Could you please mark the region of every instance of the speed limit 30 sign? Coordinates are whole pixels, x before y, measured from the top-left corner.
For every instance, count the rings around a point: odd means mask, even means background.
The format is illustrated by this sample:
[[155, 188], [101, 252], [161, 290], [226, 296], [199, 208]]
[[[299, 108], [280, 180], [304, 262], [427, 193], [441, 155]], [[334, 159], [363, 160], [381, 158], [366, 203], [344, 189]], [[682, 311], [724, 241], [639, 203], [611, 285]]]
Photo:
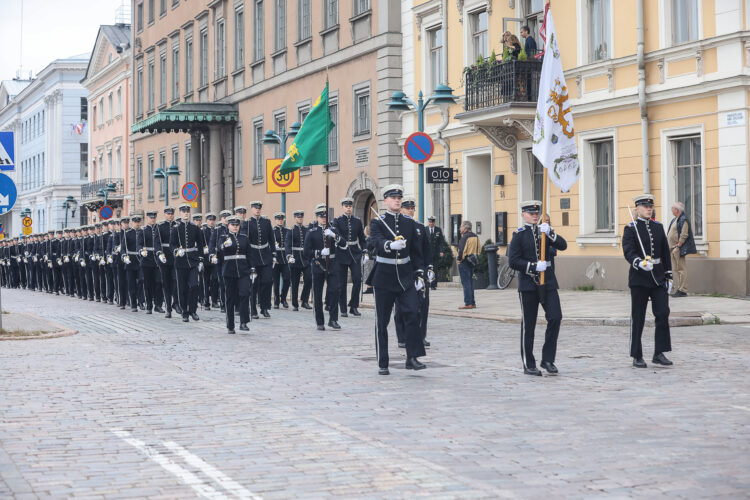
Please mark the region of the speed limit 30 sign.
[[280, 167], [283, 159], [268, 159], [266, 162], [266, 177], [267, 193], [295, 193], [300, 191], [299, 170], [285, 174], [280, 174]]

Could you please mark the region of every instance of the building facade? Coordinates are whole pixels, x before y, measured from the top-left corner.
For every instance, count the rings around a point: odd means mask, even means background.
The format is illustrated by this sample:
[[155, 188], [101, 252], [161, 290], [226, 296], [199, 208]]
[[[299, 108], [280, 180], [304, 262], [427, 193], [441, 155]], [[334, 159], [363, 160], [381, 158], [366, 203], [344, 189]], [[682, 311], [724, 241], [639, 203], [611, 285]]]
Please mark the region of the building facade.
[[16, 236], [21, 234], [20, 212], [29, 209], [33, 222], [33, 231], [38, 232], [78, 225], [86, 216], [79, 206], [64, 207], [63, 202], [70, 196], [77, 200], [80, 196], [80, 186], [88, 181], [88, 129], [83, 125], [88, 114], [87, 91], [79, 83], [84, 74], [89, 55], [84, 54], [77, 56], [53, 61], [29, 84], [0, 110], [0, 130], [15, 131], [15, 152], [16, 170], [8, 174], [15, 180], [18, 192], [17, 201], [11, 212], [0, 217], [4, 224], [8, 235]]
[[[569, 249], [558, 258], [557, 276], [564, 288], [592, 284], [597, 288], [626, 289], [627, 267], [622, 257], [621, 238], [632, 196], [645, 191], [655, 194], [657, 219], [668, 225], [674, 201], [685, 202], [700, 253], [688, 258], [691, 291], [750, 294], [748, 191], [748, 130], [750, 2], [742, 0], [553, 0], [551, 4], [572, 108], [581, 170], [580, 181], [566, 194], [550, 183], [546, 202], [553, 226], [569, 241]], [[530, 152], [541, 62], [529, 54], [528, 61], [502, 61], [501, 35], [507, 30], [520, 38], [520, 27], [527, 24], [541, 49], [539, 30], [544, 17], [544, 0], [460, 0], [456, 2], [419, 0], [403, 4], [404, 44], [404, 86], [411, 95], [423, 88], [427, 96], [439, 82], [453, 87], [461, 101], [444, 115], [437, 109], [426, 114], [427, 131], [436, 138], [436, 152], [430, 165], [457, 169], [459, 181], [447, 191], [425, 186], [428, 212], [442, 210], [446, 233], [455, 237], [459, 221], [470, 220], [478, 227], [479, 238], [507, 244], [520, 220], [518, 201], [542, 197], [543, 169]], [[404, 115], [402, 140], [416, 125], [415, 115]], [[404, 162], [404, 178], [417, 179], [414, 169]]]
[[107, 194], [106, 203], [113, 208], [114, 217], [129, 213], [129, 200], [125, 194], [130, 192], [129, 163], [130, 154], [129, 129], [131, 123], [131, 82], [132, 70], [131, 26], [127, 24], [101, 25], [82, 84], [89, 92], [88, 100], [89, 156], [89, 182], [81, 187], [80, 202], [86, 206], [91, 221], [98, 218], [98, 210], [105, 202], [102, 192]]
[[[263, 200], [266, 215], [281, 209], [281, 195], [267, 193], [266, 159], [284, 157], [283, 146], [263, 146], [265, 131], [272, 130], [283, 136], [295, 122], [301, 123], [329, 80], [331, 116], [336, 125], [329, 138], [330, 164], [330, 198], [335, 208], [341, 196], [354, 196], [357, 214], [366, 218], [381, 186], [402, 180], [401, 155], [395, 139], [401, 135], [401, 123], [385, 106], [392, 92], [401, 87], [401, 4], [394, 0], [359, 0], [355, 2], [324, 1], [322, 5], [308, 0], [222, 0], [190, 2], [183, 0], [134, 0], [133, 5], [133, 125], [131, 129], [131, 182], [134, 205], [138, 208], [153, 208], [181, 202], [180, 186], [188, 180], [200, 186], [199, 210], [216, 212], [257, 199]], [[303, 208], [310, 219], [314, 205], [324, 200], [324, 177], [321, 166], [300, 171], [300, 192], [286, 195], [286, 212]], [[166, 180], [153, 178], [158, 169], [166, 170], [175, 164], [181, 173]]]

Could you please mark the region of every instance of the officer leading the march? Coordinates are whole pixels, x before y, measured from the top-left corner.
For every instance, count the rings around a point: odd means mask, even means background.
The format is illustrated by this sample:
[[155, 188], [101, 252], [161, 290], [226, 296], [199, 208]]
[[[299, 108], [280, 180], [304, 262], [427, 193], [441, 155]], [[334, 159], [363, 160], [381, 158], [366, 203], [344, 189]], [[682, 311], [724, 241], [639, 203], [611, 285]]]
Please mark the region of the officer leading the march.
[[227, 217], [228, 232], [216, 241], [217, 245], [216, 251], [223, 256], [221, 273], [226, 287], [226, 321], [228, 333], [235, 334], [234, 325], [235, 308], [238, 308], [240, 317], [240, 330], [249, 331], [247, 324], [250, 320], [249, 309], [249, 297], [251, 292], [250, 269], [250, 253], [251, 249], [248, 237], [240, 232], [241, 219], [237, 216]]
[[[509, 248], [509, 266], [518, 272], [518, 287], [522, 310], [521, 339], [521, 354], [525, 374], [541, 376], [541, 371], [537, 368], [533, 353], [535, 329], [539, 304], [544, 308], [547, 325], [542, 353], [541, 367], [551, 374], [557, 374], [558, 370], [554, 364], [556, 355], [557, 343], [562, 314], [558, 292], [558, 285], [555, 274], [554, 255], [557, 250], [564, 251], [567, 247], [567, 243], [563, 237], [555, 233], [547, 222], [540, 223], [541, 201], [533, 200], [521, 203], [522, 218], [525, 224], [515, 231]], [[543, 232], [546, 236], [545, 260], [541, 260], [541, 238]], [[545, 273], [545, 285], [540, 285], [541, 272]]]
[[290, 287], [290, 272], [289, 265], [286, 259], [284, 248], [286, 238], [290, 230], [284, 226], [285, 216], [284, 212], [277, 212], [274, 216], [275, 223], [273, 228], [274, 240], [273, 267], [273, 287], [274, 309], [279, 309], [280, 304], [287, 310], [289, 306], [286, 298]]
[[336, 264], [338, 268], [339, 284], [340, 288], [338, 302], [342, 317], [347, 317], [347, 273], [351, 270], [352, 282], [352, 294], [348, 304], [348, 312], [354, 316], [361, 316], [358, 310], [362, 277], [362, 267], [363, 251], [366, 247], [366, 240], [361, 220], [357, 217], [352, 215], [353, 209], [353, 198], [347, 197], [340, 200], [344, 213], [332, 221], [332, 226], [344, 239], [336, 248]]
[[304, 243], [304, 257], [311, 262], [312, 270], [313, 292], [315, 317], [318, 330], [325, 330], [324, 323], [323, 300], [324, 302], [323, 287], [326, 286], [325, 302], [330, 304], [328, 326], [336, 330], [342, 329], [338, 323], [338, 310], [337, 306], [338, 294], [338, 279], [335, 261], [336, 255], [334, 250], [337, 243], [343, 240], [332, 227], [327, 227], [327, 204], [321, 203], [315, 207], [318, 225], [308, 230]]
[[376, 351], [380, 375], [389, 375], [388, 333], [387, 329], [393, 308], [396, 302], [405, 319], [406, 369], [420, 370], [427, 367], [416, 358], [426, 355], [419, 328], [419, 316], [417, 294], [417, 287], [423, 287], [423, 280], [418, 280], [423, 274], [422, 251], [416, 243], [418, 239], [416, 221], [400, 214], [403, 191], [403, 186], [393, 184], [383, 188], [383, 196], [387, 212], [378, 218], [373, 218], [370, 223], [370, 237], [377, 254], [375, 265], [368, 278], [368, 285], [372, 285], [374, 292], [376, 315]]
[[[303, 223], [304, 213], [301, 209], [294, 212], [295, 224], [288, 232], [285, 243], [285, 255], [290, 268], [291, 280], [291, 290], [293, 311], [298, 311], [300, 299], [304, 309], [312, 309], [308, 302], [312, 280], [310, 262], [304, 258], [304, 242], [308, 229]], [[300, 276], [302, 276], [304, 281], [301, 296], [298, 295], [299, 289]]]
[[200, 228], [190, 221], [190, 204], [181, 204], [179, 208], [182, 218], [179, 222], [173, 225], [170, 235], [170, 248], [173, 254], [175, 271], [177, 279], [176, 288], [183, 322], [188, 322], [191, 317], [195, 322], [200, 319], [197, 314], [198, 291], [199, 281], [198, 277], [202, 266], [203, 249], [205, 245]]
[[653, 363], [665, 366], [669, 366], [673, 364], [663, 353], [671, 351], [668, 295], [672, 287], [672, 274], [670, 254], [667, 238], [662, 224], [652, 219], [654, 198], [652, 194], [643, 194], [633, 197], [637, 218], [624, 228], [622, 243], [624, 256], [630, 265], [628, 283], [631, 293], [630, 355], [633, 359], [633, 366], [646, 369], [647, 365], [643, 358], [641, 339], [645, 321], [646, 308], [650, 297], [652, 304], [652, 311], [655, 318], [655, 339]]

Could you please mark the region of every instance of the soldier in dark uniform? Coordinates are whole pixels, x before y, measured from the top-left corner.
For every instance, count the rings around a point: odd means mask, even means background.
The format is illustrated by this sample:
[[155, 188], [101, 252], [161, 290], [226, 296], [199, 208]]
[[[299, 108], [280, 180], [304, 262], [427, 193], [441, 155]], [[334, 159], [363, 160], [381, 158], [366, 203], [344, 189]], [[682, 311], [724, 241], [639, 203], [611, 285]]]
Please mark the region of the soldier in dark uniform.
[[129, 226], [131, 220], [127, 217], [123, 217], [117, 220], [117, 224], [112, 239], [111, 249], [113, 258], [115, 278], [117, 289], [117, 303], [120, 309], [125, 309], [128, 298], [127, 278], [125, 272], [124, 262], [122, 260], [122, 256], [123, 240], [125, 231]]
[[163, 287], [161, 281], [161, 274], [159, 270], [157, 262], [155, 241], [158, 241], [156, 221], [157, 211], [146, 211], [147, 224], [142, 229], [138, 230], [137, 235], [136, 248], [140, 258], [141, 273], [143, 277], [143, 281], [146, 309], [146, 314], [152, 314], [152, 309], [159, 313], [165, 313], [161, 306], [163, 299]]
[[[90, 284], [87, 275], [87, 268], [88, 264], [86, 240], [86, 226], [79, 227], [76, 232], [77, 236], [77, 269], [79, 289], [79, 298], [82, 300], [87, 300], [89, 295], [89, 290]], [[51, 272], [50, 274], [50, 284], [51, 282]]]
[[247, 324], [250, 320], [249, 309], [249, 298], [251, 290], [250, 272], [250, 255], [251, 249], [249, 240], [245, 234], [240, 233], [241, 218], [237, 216], [227, 217], [228, 229], [227, 234], [217, 237], [217, 250], [222, 256], [222, 274], [226, 288], [226, 313], [227, 329], [229, 334], [234, 334], [234, 312], [236, 307], [239, 311], [240, 319], [240, 330], [249, 331]]
[[107, 288], [106, 287], [106, 274], [105, 267], [106, 261], [103, 257], [104, 253], [103, 248], [102, 223], [94, 223], [94, 255], [95, 259], [94, 263], [96, 279], [97, 284], [95, 288], [96, 292], [96, 302], [106, 301]]
[[109, 251], [109, 243], [112, 236], [112, 229], [115, 227], [111, 221], [106, 221], [102, 223], [102, 230], [99, 244], [101, 260], [103, 262], [102, 273], [104, 277], [102, 288], [102, 303], [113, 304], [114, 294], [114, 284], [112, 260]]
[[[73, 287], [71, 265], [71, 259], [73, 243], [72, 242], [70, 229], [63, 229], [63, 239], [61, 242], [61, 256], [63, 261], [62, 268], [62, 277], [64, 285], [65, 293], [68, 296], [73, 296], [74, 291]], [[39, 253], [41, 262], [42, 259], [41, 243], [40, 243]], [[43, 270], [40, 270], [39, 275], [41, 278]]]
[[[200, 259], [203, 264], [200, 267], [198, 274], [198, 290], [197, 288], [198, 301], [203, 307], [204, 303], [204, 294], [205, 270], [205, 265], [204, 261], [208, 258], [208, 246], [207, 242], [202, 251], [204, 252]], [[205, 238], [204, 228], [202, 222], [204, 216], [200, 213], [194, 213], [191, 217], [192, 222], [199, 230], [202, 240], [208, 242]]]
[[375, 265], [368, 278], [368, 284], [373, 286], [376, 312], [376, 351], [380, 375], [389, 375], [388, 332], [387, 330], [394, 304], [398, 304], [399, 309], [404, 316], [407, 360], [405, 365], [406, 369], [420, 370], [427, 367], [417, 359], [425, 354], [424, 346], [419, 329], [419, 319], [417, 290], [423, 283], [423, 267], [421, 249], [418, 244], [417, 226], [413, 219], [402, 216], [400, 212], [403, 193], [403, 187], [393, 183], [382, 190], [387, 213], [378, 218], [373, 218], [370, 223], [370, 238], [377, 253]]
[[328, 325], [336, 331], [341, 328], [337, 321], [338, 317], [338, 274], [335, 262], [335, 246], [344, 239], [331, 227], [327, 227], [327, 206], [319, 203], [315, 208], [318, 224], [307, 232], [304, 243], [304, 258], [310, 261], [312, 268], [312, 275], [315, 318], [318, 330], [325, 330], [324, 323], [323, 300], [323, 287], [326, 286], [326, 292], [325, 301], [330, 304]]
[[366, 240], [361, 220], [357, 217], [352, 215], [354, 199], [347, 197], [340, 200], [344, 213], [332, 222], [333, 228], [345, 239], [336, 247], [336, 263], [338, 267], [337, 274], [339, 278], [339, 291], [338, 304], [340, 308], [342, 317], [347, 317], [347, 273], [351, 270], [352, 282], [351, 298], [348, 304], [348, 311], [354, 316], [361, 316], [358, 310], [362, 280], [362, 267], [363, 251], [366, 247]]
[[669, 323], [669, 306], [668, 295], [672, 287], [672, 274], [670, 253], [666, 235], [662, 224], [652, 219], [654, 198], [652, 194], [644, 194], [634, 197], [637, 219], [625, 227], [622, 240], [623, 253], [630, 266], [628, 282], [631, 293], [630, 355], [633, 359], [633, 366], [640, 368], [648, 367], [643, 358], [641, 339], [645, 321], [646, 309], [650, 298], [652, 303], [652, 311], [655, 318], [655, 339], [653, 363], [665, 366], [669, 366], [673, 364], [663, 353], [671, 351], [671, 341]]
[[310, 264], [309, 260], [305, 259], [303, 253], [305, 236], [308, 230], [303, 223], [304, 213], [301, 209], [294, 212], [295, 224], [287, 234], [285, 244], [285, 255], [290, 268], [291, 280], [292, 305], [294, 311], [298, 311], [300, 295], [298, 295], [300, 278], [301, 275], [304, 281], [301, 296], [302, 307], [305, 309], [312, 309], [308, 303], [312, 280]]
[[218, 245], [224, 240], [228, 233], [227, 219], [232, 215], [232, 211], [226, 210], [220, 211], [220, 222], [213, 229], [209, 241], [209, 252], [211, 256], [211, 260], [215, 262], [215, 266], [217, 270], [218, 291], [221, 308], [221, 312], [226, 312], [226, 302], [225, 285], [222, 272], [223, 266], [223, 255], [218, 250]]
[[199, 283], [198, 278], [202, 262], [203, 249], [206, 245], [199, 227], [190, 222], [190, 204], [184, 204], [179, 207], [182, 219], [172, 227], [170, 238], [170, 244], [174, 257], [174, 265], [177, 278], [176, 286], [183, 322], [188, 322], [191, 317], [195, 322], [200, 319], [197, 314], [198, 290]]
[[262, 202], [254, 200], [251, 204], [252, 215], [248, 220], [241, 223], [240, 232], [247, 235], [250, 241], [251, 251], [251, 266], [255, 271], [257, 277], [252, 287], [251, 296], [251, 314], [254, 319], [258, 319], [257, 308], [259, 307], [264, 318], [270, 318], [272, 274], [272, 267], [273, 254], [271, 246], [274, 241], [273, 231], [270, 220], [265, 217], [261, 216]]
[[[521, 203], [523, 225], [515, 231], [509, 248], [509, 266], [518, 272], [518, 287], [522, 310], [521, 341], [521, 353], [525, 374], [541, 376], [541, 371], [537, 368], [533, 352], [535, 328], [539, 304], [544, 308], [547, 325], [542, 355], [541, 367], [551, 374], [557, 374], [558, 370], [554, 364], [557, 346], [557, 341], [562, 315], [558, 293], [558, 286], [554, 269], [554, 256], [558, 250], [563, 252], [568, 246], [563, 237], [555, 233], [547, 222], [540, 223], [541, 201], [532, 200]], [[541, 260], [541, 234], [546, 234], [545, 245], [546, 249], [545, 260]], [[545, 272], [545, 284], [541, 287], [540, 282], [541, 272]]]
[[205, 221], [201, 228], [206, 246], [204, 250], [206, 257], [204, 264], [204, 273], [203, 288], [204, 306], [206, 310], [210, 310], [211, 306], [215, 308], [219, 308], [218, 301], [219, 297], [218, 286], [218, 275], [220, 270], [210, 257], [213, 253], [210, 245], [211, 237], [215, 231], [216, 221], [216, 214], [208, 212], [205, 216]]
[[163, 211], [166, 220], [159, 222], [156, 226], [155, 238], [154, 245], [156, 258], [159, 269], [161, 282], [163, 290], [163, 295], [166, 312], [165, 317], [170, 319], [174, 302], [174, 277], [175, 273], [174, 266], [174, 256], [170, 244], [171, 230], [174, 218], [174, 208], [170, 207], [165, 207]]
[[[445, 252], [445, 246], [447, 245], [441, 228], [435, 225], [436, 220], [435, 216], [432, 215], [428, 217], [428, 226], [425, 228], [431, 252], [433, 269], [433, 274], [439, 263]], [[438, 279], [436, 274], [433, 280], [431, 280], [430, 285], [431, 289], [433, 290], [437, 289]]]
[[[283, 212], [277, 212], [274, 216], [275, 224], [273, 228], [274, 240], [273, 267], [272, 275], [273, 283], [274, 309], [279, 309], [280, 304], [286, 309], [289, 307], [287, 297], [290, 286], [290, 273], [289, 264], [287, 263], [284, 248], [286, 238], [290, 230], [284, 226], [285, 216]], [[283, 280], [283, 284], [279, 282]]]
[[[127, 294], [132, 312], [138, 312], [138, 281], [140, 269], [140, 265], [139, 254], [137, 250], [137, 233], [140, 229], [141, 215], [132, 215], [130, 218], [131, 225], [124, 230], [121, 243], [121, 260], [123, 264]], [[124, 300], [121, 304], [121, 309], [124, 302]]]
[[111, 281], [112, 287], [109, 293], [109, 303], [112, 304], [116, 301], [119, 305], [119, 254], [115, 250], [116, 243], [119, 231], [119, 219], [110, 219], [108, 222], [108, 226], [109, 232], [105, 249], [105, 252], [107, 256], [107, 263], [109, 271], [111, 275]]
[[85, 238], [85, 245], [87, 257], [86, 274], [87, 280], [88, 296], [90, 302], [100, 298], [99, 277], [99, 268], [95, 250], [95, 229], [93, 225], [86, 226], [88, 233]]

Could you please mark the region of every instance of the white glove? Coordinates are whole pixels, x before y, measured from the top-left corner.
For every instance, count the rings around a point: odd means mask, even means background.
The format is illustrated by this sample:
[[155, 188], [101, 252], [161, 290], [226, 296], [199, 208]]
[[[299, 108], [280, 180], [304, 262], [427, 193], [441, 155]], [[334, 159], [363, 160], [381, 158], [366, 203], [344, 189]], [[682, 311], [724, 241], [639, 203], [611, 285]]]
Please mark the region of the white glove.
[[362, 259], [363, 263], [368, 262], [370, 258], [369, 259], [369, 255], [365, 254], [364, 254]]
[[121, 247], [121, 245], [117, 245], [115, 249], [116, 254], [117, 253], [120, 253]]
[[203, 271], [203, 263], [201, 262], [199, 262], [198, 267], [198, 271], [201, 272]]
[[167, 261], [167, 260], [166, 256], [162, 253], [161, 252], [158, 256], [159, 260], [163, 263], [166, 263]]
[[184, 257], [186, 254], [186, 252], [184, 248], [180, 248], [179, 250], [178, 248], [178, 256], [180, 257]]
[[435, 280], [435, 274], [433, 270], [428, 270], [427, 274], [428, 278], [429, 281], [432, 282]]
[[671, 294], [672, 292], [673, 286], [673, 282], [674, 281], [670, 280], [668, 282], [667, 280], [668, 288], [668, 294]]
[[204, 245], [203, 250], [203, 254], [206, 255], [207, 255], [209, 251], [208, 252], [208, 247], [205, 247]]
[[545, 261], [541, 261], [541, 260], [537, 262], [536, 267], [536, 272], [542, 272], [546, 270], [548, 266], [547, 262]]
[[[123, 262], [128, 265], [131, 263], [131, 260], [129, 255], [125, 255], [123, 258]], [[85, 262], [84, 263], [83, 261], [82, 266], [85, 266]]]
[[112, 264], [113, 262], [113, 258], [111, 255], [107, 257], [107, 262], [108, 264]]
[[551, 228], [549, 224], [545, 222], [545, 223], [540, 224], [539, 227], [540, 232], [545, 233], [543, 234], [549, 235]]
[[328, 248], [323, 248], [321, 251], [321, 256], [329, 256], [330, 254], [330, 249]]
[[147, 257], [148, 251], [144, 249], [142, 249], [140, 253], [143, 257]]
[[423, 281], [418, 279], [418, 280], [415, 281], [415, 287], [417, 292], [419, 292], [424, 286]]
[[324, 235], [328, 237], [335, 237], [336, 235], [330, 228], [326, 228], [324, 232]]
[[405, 248], [406, 246], [406, 240], [404, 239], [399, 239], [390, 242], [389, 247], [392, 250], [400, 250]]
[[273, 259], [273, 265], [279, 264], [278, 263], [278, 261], [275, 255], [274, 254], [272, 261]]
[[211, 255], [210, 260], [211, 264], [215, 264], [214, 265], [218, 264], [218, 259], [216, 255]]
[[296, 260], [293, 256], [289, 256], [287, 259], [287, 261], [289, 264], [293, 264], [297, 261]]
[[232, 237], [227, 237], [224, 242], [223, 245], [225, 248], [232, 246], [233, 242], [231, 238]]
[[652, 261], [650, 260], [651, 259], [647, 260], [644, 259], [639, 262], [638, 267], [642, 270], [649, 272], [653, 270], [654, 266]]

